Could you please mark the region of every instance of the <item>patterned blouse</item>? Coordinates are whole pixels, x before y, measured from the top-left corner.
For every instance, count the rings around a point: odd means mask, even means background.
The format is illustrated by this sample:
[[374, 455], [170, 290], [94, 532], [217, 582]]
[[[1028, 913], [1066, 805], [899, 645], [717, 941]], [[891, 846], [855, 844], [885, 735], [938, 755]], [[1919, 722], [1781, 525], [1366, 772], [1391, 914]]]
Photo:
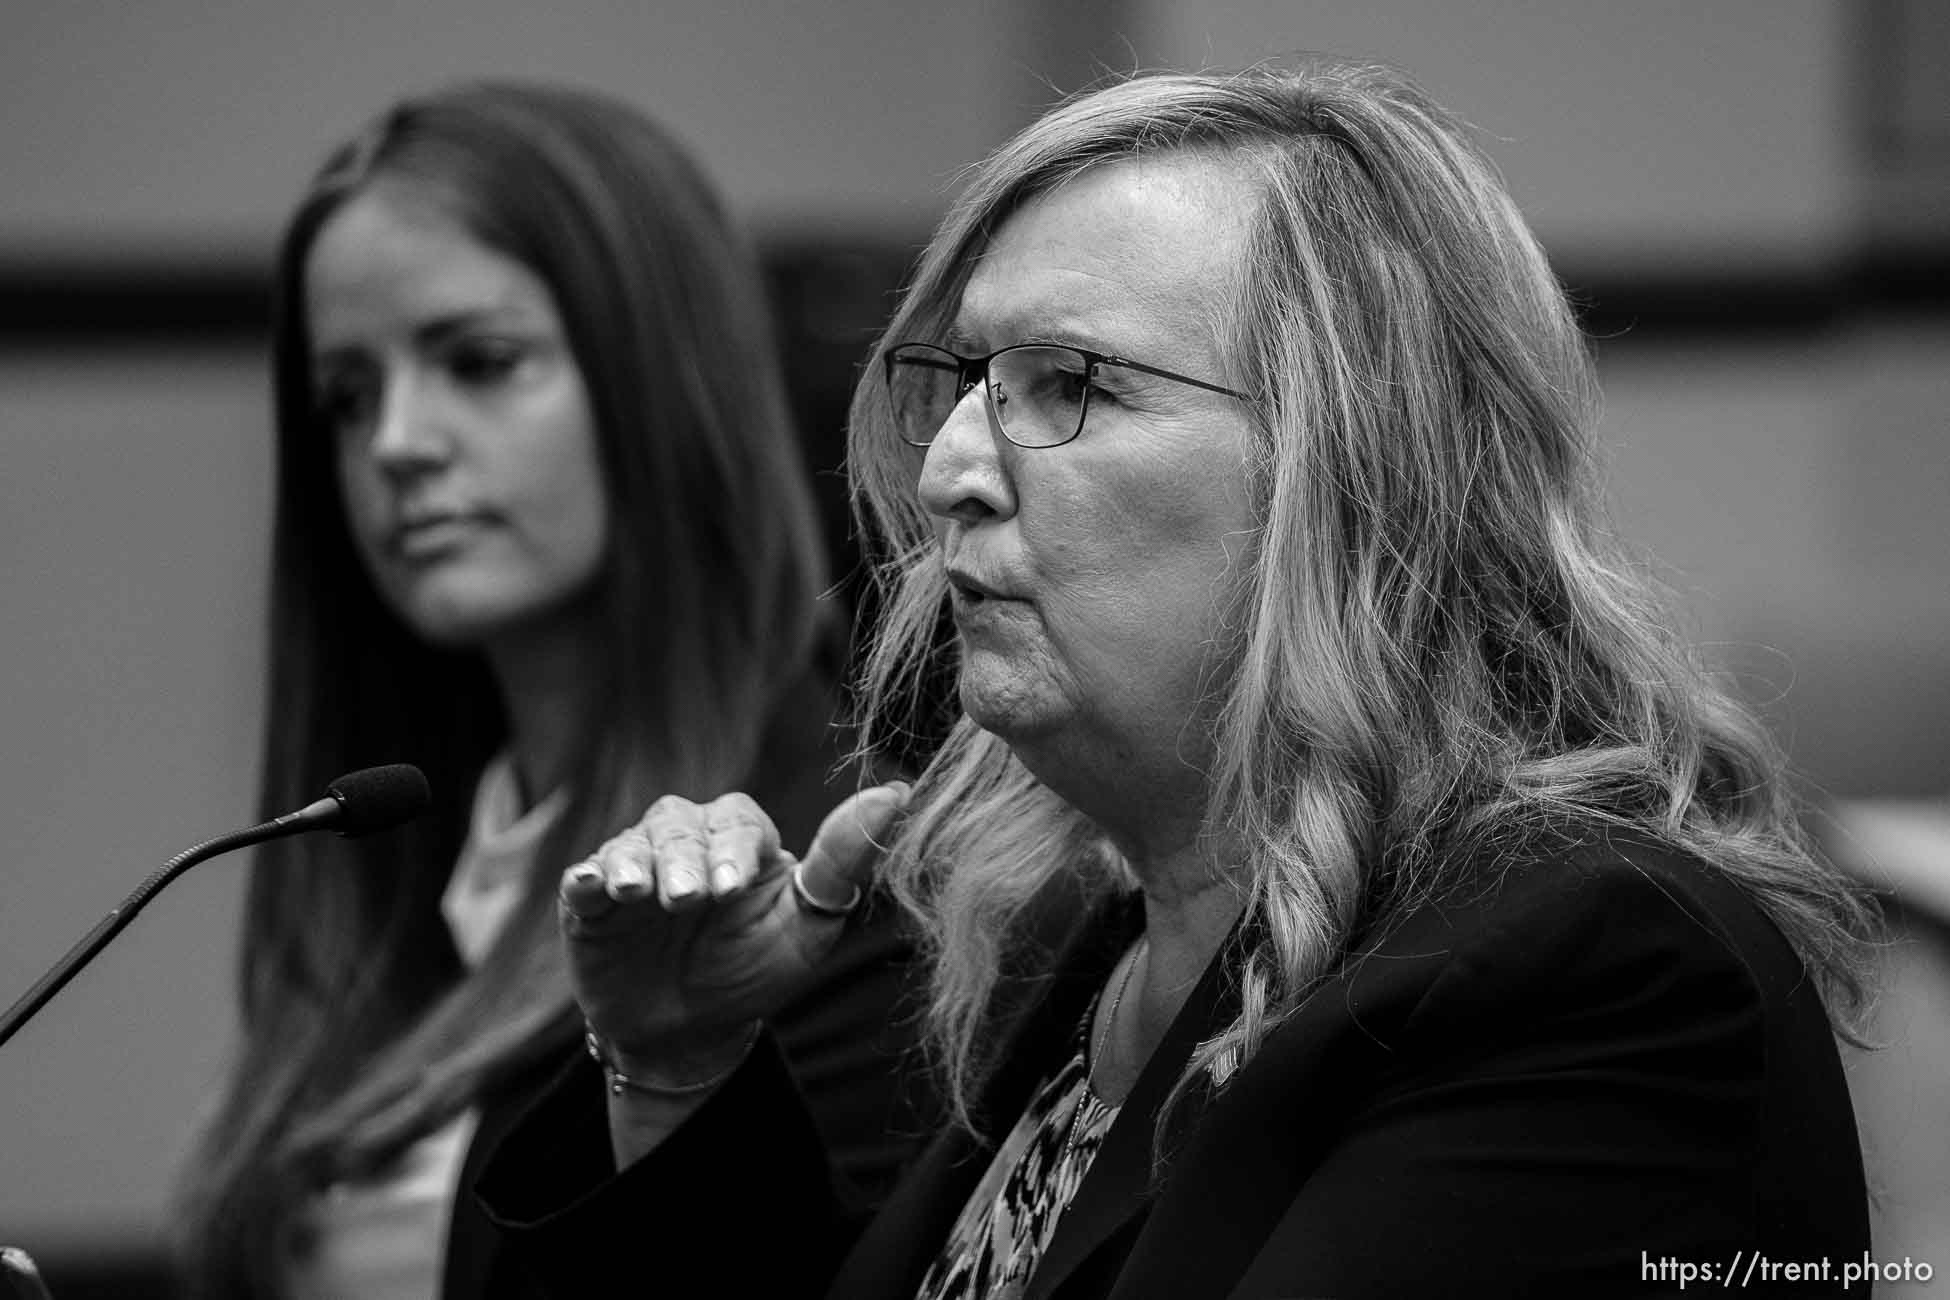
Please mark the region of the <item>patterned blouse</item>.
[[1079, 1188], [1119, 1109], [1100, 1100], [1089, 1086], [1087, 1060], [1090, 1027], [1097, 1007], [1094, 998], [1074, 1034], [1074, 1048], [1067, 1062], [1037, 1091], [967, 1202], [919, 1290], [917, 1300], [998, 1300], [1022, 1294], [1054, 1232], [1055, 1225]]

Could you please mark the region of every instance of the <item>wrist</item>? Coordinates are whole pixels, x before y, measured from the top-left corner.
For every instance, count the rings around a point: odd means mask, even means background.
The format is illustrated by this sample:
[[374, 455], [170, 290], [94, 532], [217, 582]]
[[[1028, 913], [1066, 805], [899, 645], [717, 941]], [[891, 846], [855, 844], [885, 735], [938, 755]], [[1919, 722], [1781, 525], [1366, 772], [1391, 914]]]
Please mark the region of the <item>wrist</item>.
[[613, 1097], [630, 1093], [670, 1099], [700, 1096], [718, 1087], [735, 1072], [749, 1054], [760, 1032], [762, 1022], [754, 1021], [714, 1040], [659, 1053], [654, 1060], [623, 1054], [585, 1021], [585, 1047], [603, 1071], [606, 1087]]

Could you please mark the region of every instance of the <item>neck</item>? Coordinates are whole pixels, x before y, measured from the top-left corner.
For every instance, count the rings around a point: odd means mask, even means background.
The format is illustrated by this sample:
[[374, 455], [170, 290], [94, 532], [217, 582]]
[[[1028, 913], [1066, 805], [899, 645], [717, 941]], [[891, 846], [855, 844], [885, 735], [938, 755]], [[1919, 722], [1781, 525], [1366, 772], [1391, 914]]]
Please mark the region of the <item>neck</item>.
[[1101, 1027], [1106, 1044], [1092, 1084], [1107, 1101], [1122, 1102], [1240, 915], [1244, 902], [1236, 881], [1224, 867], [1229, 858], [1217, 837], [1195, 836], [1174, 853], [1131, 863], [1140, 881], [1145, 913], [1144, 950], [1115, 1017]]
[[1153, 817], [1149, 825], [1111, 834], [1139, 883], [1145, 906], [1146, 930], [1152, 952], [1147, 961], [1146, 983], [1157, 988], [1164, 981], [1183, 982], [1188, 993], [1237, 919], [1243, 903], [1234, 869], [1241, 856], [1233, 836], [1209, 830], [1204, 821], [1205, 802], [1202, 789], [1195, 800], [1183, 801], [1183, 814], [1170, 819]]
[[1217, 875], [1195, 889], [1160, 894], [1144, 888], [1146, 936], [1150, 950], [1145, 973], [1146, 1001], [1168, 1001], [1173, 1015], [1223, 944], [1243, 909], [1243, 900], [1233, 880]]
[[543, 627], [499, 638], [484, 649], [500, 692], [509, 724], [509, 748], [524, 808], [533, 806], [565, 781], [574, 760], [593, 665], [587, 647], [595, 643], [584, 619], [562, 619]]

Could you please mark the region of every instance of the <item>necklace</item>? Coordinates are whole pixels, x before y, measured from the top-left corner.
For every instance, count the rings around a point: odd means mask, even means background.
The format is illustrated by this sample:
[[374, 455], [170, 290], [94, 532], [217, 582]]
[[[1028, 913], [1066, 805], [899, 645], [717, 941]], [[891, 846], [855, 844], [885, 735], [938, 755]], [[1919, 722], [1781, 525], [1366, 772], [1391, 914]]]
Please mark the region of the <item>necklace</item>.
[[1102, 1030], [1089, 1052], [1082, 1086], [1072, 1116], [1064, 1146], [1064, 1165], [1070, 1165], [1074, 1159], [1083, 1116], [1093, 1095], [1091, 1081], [1114, 1029], [1118, 1011], [1149, 938], [1143, 935], [1131, 952], [1107, 1010], [1102, 1018]]

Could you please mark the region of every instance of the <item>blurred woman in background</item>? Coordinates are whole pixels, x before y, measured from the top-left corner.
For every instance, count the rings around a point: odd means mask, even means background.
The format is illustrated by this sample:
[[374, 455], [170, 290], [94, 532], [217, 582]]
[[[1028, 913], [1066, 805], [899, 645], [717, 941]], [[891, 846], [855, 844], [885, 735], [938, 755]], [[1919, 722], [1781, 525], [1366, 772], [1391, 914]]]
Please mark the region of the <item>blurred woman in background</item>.
[[[766, 800], [790, 842], [803, 843], [832, 798], [829, 728], [840, 647], [805, 473], [786, 407], [756, 264], [699, 167], [664, 130], [623, 104], [568, 89], [490, 83], [405, 102], [332, 154], [287, 226], [279, 258], [274, 348], [278, 467], [263, 807], [296, 807], [340, 772], [380, 761], [414, 761], [430, 778], [435, 808], [406, 831], [359, 841], [305, 836], [261, 849], [249, 890], [241, 966], [242, 1052], [186, 1178], [186, 1265], [200, 1296], [468, 1296], [484, 1293], [497, 1262], [470, 1206], [453, 1207], [463, 1167], [512, 1108], [579, 1042], [552, 907], [558, 874], [667, 791], [701, 797], [739, 786]], [[820, 982], [774, 1022], [809, 1102], [863, 1194], [885, 1185], [904, 1148], [892, 1063], [904, 952], [889, 909], [855, 928]]]

